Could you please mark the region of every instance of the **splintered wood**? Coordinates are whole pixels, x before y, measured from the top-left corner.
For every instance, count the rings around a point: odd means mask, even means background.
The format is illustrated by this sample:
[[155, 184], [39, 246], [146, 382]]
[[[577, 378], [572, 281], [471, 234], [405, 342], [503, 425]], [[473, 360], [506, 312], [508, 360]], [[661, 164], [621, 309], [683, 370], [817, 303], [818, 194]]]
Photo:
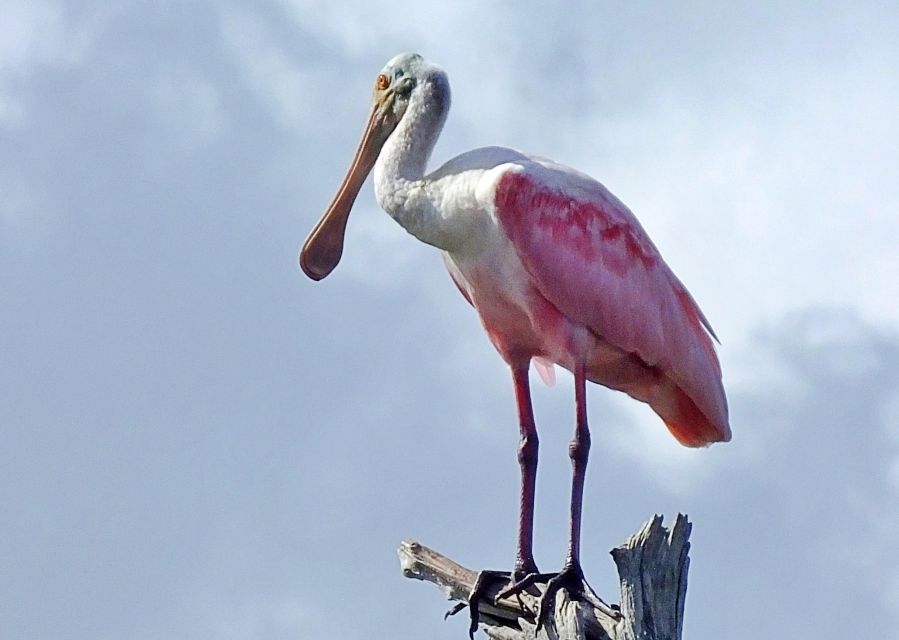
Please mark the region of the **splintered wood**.
[[[585, 602], [571, 600], [563, 589], [557, 594], [555, 606], [539, 630], [534, 619], [539, 594], [546, 584], [537, 582], [533, 591], [494, 602], [493, 598], [503, 585], [497, 585], [479, 602], [479, 623], [494, 640], [681, 640], [688, 571], [691, 524], [683, 514], [679, 514], [670, 530], [662, 525], [662, 517], [656, 514], [623, 544], [611, 551], [620, 578], [620, 606], [612, 605], [621, 615], [613, 616]], [[414, 541], [404, 541], [398, 551], [404, 576], [433, 583], [444, 590], [449, 599], [466, 603], [477, 578], [477, 573]], [[467, 615], [467, 610], [458, 615]]]

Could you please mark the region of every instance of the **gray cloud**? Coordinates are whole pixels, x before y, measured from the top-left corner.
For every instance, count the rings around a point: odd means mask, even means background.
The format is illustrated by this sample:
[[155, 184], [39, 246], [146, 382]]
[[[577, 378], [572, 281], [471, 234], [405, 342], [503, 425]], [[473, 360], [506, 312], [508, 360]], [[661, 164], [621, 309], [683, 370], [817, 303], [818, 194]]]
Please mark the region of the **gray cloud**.
[[[896, 434], [897, 318], [890, 274], [896, 128], [884, 116], [896, 102], [894, 11], [873, 3], [843, 10], [756, 5], [722, 13], [718, 5], [541, 13], [534, 6], [454, 7], [385, 6], [295, 3], [129, 5], [113, 12], [95, 4], [10, 3], [25, 45], [0, 50], [0, 95], [20, 113], [13, 121], [0, 113], [0, 301], [0, 426], [5, 444], [0, 452], [0, 636], [14, 638], [303, 637], [343, 613], [348, 581], [368, 585], [381, 595], [361, 600], [341, 634], [362, 639], [372, 627], [398, 637], [460, 637], [465, 621], [439, 622], [444, 604], [436, 593], [400, 578], [393, 550], [401, 538], [413, 535], [473, 566], [500, 567], [512, 561], [517, 483], [515, 414], [509, 375], [429, 248], [416, 245], [363, 194], [351, 225], [345, 262], [326, 284], [305, 282], [294, 263], [299, 244], [334, 190], [360, 133], [372, 74], [398, 50], [418, 49], [450, 68], [457, 100], [437, 159], [479, 144], [500, 143], [554, 155], [596, 172], [635, 206], [703, 302], [721, 335], [735, 430], [734, 443], [694, 453], [676, 449], [655, 419], [599, 388], [590, 392], [596, 447], [588, 482], [586, 570], [602, 593], [614, 594], [613, 566], [605, 554], [652, 512], [688, 511], [697, 524], [687, 625], [690, 635], [742, 638], [761, 634], [885, 637], [898, 620], [899, 569], [893, 559], [899, 439]], [[552, 390], [533, 385], [542, 441], [536, 549], [543, 568], [556, 567], [564, 546], [572, 399], [566, 377]], [[678, 220], [703, 221], [703, 252]]]

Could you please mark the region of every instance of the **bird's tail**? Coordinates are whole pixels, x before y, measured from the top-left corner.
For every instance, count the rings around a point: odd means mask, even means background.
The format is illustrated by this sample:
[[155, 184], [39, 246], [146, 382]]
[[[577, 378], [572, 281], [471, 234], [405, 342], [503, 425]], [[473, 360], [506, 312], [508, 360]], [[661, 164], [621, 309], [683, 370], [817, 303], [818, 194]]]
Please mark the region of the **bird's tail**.
[[663, 420], [674, 437], [682, 444], [688, 447], [701, 447], [717, 442], [725, 442], [731, 440], [731, 432], [726, 418], [715, 421], [706, 416], [686, 393], [672, 381], [668, 385], [659, 386], [648, 403]]

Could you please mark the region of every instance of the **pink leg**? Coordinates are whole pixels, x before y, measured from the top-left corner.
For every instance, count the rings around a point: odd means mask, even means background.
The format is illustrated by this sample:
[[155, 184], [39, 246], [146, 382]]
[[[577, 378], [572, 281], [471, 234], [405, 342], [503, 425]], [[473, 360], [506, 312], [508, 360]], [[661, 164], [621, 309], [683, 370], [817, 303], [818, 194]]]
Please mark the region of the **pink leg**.
[[532, 550], [536, 473], [537, 469], [539, 442], [534, 419], [529, 387], [528, 371], [529, 360], [512, 366], [521, 435], [518, 450], [518, 459], [521, 471], [520, 508], [517, 553], [513, 581], [523, 578], [527, 574], [537, 572]]
[[537, 628], [539, 629], [547, 618], [550, 609], [554, 606], [555, 594], [559, 589], [565, 588], [571, 597], [585, 600], [608, 615], [618, 618], [620, 614], [600, 600], [585, 581], [580, 561], [581, 519], [585, 479], [591, 441], [587, 420], [586, 401], [586, 378], [584, 365], [577, 365], [574, 370], [576, 410], [576, 426], [574, 436], [569, 445], [569, 455], [572, 463], [573, 473], [570, 512], [569, 546], [565, 563], [561, 572], [550, 579], [539, 601], [537, 616]]
[[581, 519], [585, 479], [591, 441], [587, 421], [586, 398], [586, 380], [584, 366], [579, 364], [575, 371], [576, 427], [575, 434], [569, 446], [569, 454], [573, 468], [572, 491], [570, 509], [570, 530], [568, 552], [565, 565], [580, 568], [580, 543]]
[[[560, 589], [566, 589], [571, 597], [585, 600], [608, 615], [617, 618], [620, 614], [600, 600], [585, 581], [580, 563], [580, 544], [581, 520], [584, 486], [590, 446], [590, 435], [587, 422], [586, 399], [586, 377], [584, 365], [575, 367], [576, 428], [569, 449], [573, 472], [570, 514], [569, 545], [564, 568], [557, 574], [542, 574], [532, 573], [498, 594], [498, 598], [519, 593], [538, 580], [549, 579], [539, 601], [536, 615], [537, 629], [541, 628], [555, 602], [555, 593]], [[526, 476], [524, 463], [522, 463], [522, 524], [525, 520], [524, 504], [526, 489]], [[530, 414], [521, 411], [522, 403], [520, 399], [519, 409], [522, 420], [522, 444], [525, 440], [525, 416]], [[532, 520], [533, 501], [531, 499], [529, 516]], [[520, 386], [516, 377], [516, 390]], [[534, 469], [536, 469], [536, 455], [535, 451]], [[530, 536], [525, 541], [530, 545]], [[529, 398], [526, 407], [530, 409]]]

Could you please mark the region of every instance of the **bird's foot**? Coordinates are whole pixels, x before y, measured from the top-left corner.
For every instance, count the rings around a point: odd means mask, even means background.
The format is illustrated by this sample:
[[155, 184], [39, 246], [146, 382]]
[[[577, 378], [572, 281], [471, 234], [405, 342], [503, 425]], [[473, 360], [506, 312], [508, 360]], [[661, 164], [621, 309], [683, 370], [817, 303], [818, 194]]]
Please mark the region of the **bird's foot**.
[[[536, 565], [525, 567], [517, 567], [511, 572], [506, 571], [484, 570], [480, 571], [473, 587], [468, 596], [468, 603], [462, 602], [457, 603], [445, 613], [444, 619], [456, 614], [468, 606], [470, 615], [469, 635], [472, 640], [478, 628], [480, 612], [479, 608], [480, 602], [485, 601], [495, 605], [501, 598], [500, 594], [492, 598], [487, 598], [487, 592], [498, 583], [503, 583], [512, 586], [525, 582], [529, 576], [541, 576], [536, 571]], [[518, 603], [523, 612], [529, 612], [519, 597]], [[529, 586], [526, 584], [511, 595], [518, 595]]]
[[532, 573], [527, 575], [522, 579], [512, 584], [496, 596], [497, 600], [518, 594], [539, 582], [546, 582], [545, 586], [537, 601], [536, 626], [538, 631], [548, 619], [550, 613], [554, 607], [556, 594], [563, 589], [567, 592], [569, 598], [587, 603], [607, 615], [615, 619], [621, 619], [621, 614], [617, 607], [609, 606], [599, 598], [584, 578], [583, 571], [578, 563], [569, 563], [557, 574], [546, 574]]

